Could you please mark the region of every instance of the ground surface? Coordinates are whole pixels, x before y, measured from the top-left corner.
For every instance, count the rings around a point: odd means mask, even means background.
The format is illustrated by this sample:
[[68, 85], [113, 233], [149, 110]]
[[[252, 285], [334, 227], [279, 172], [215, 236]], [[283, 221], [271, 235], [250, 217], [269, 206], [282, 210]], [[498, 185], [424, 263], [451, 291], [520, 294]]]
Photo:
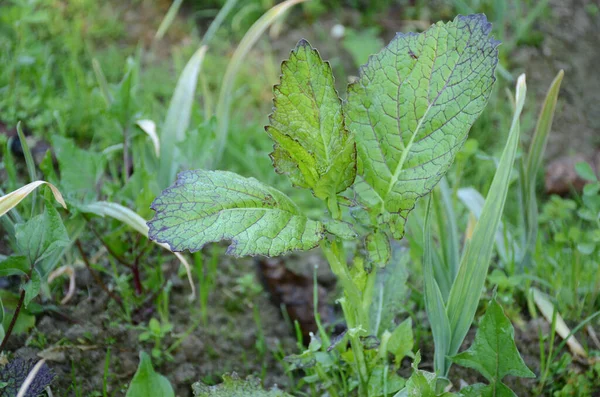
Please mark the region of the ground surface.
[[[173, 358], [158, 366], [157, 370], [167, 376], [176, 389], [178, 397], [191, 395], [190, 385], [197, 380], [216, 382], [222, 373], [235, 371], [242, 375], [262, 374], [266, 385], [278, 384], [285, 387], [289, 382], [281, 364], [273, 357], [282, 349], [288, 354], [296, 351], [296, 341], [280, 311], [265, 292], [259, 293], [249, 303], [238, 295], [240, 275], [257, 273], [257, 266], [252, 260], [234, 261], [224, 259], [219, 268], [216, 284], [209, 297], [209, 318], [207, 323], [197, 324], [199, 319], [192, 314], [188, 300], [189, 286], [175, 278], [169, 308], [170, 320], [174, 325], [173, 336], [164, 340], [165, 346], [170, 346], [191, 327], [195, 328], [172, 352]], [[583, 10], [583, 0], [560, 1], [552, 0], [552, 18], [540, 26], [546, 38], [540, 48], [526, 47], [519, 49], [514, 60], [517, 69], [528, 73], [528, 87], [538, 98], [543, 96], [548, 85], [558, 70], [564, 69], [566, 73], [548, 154], [549, 159], [571, 152], [587, 153], [596, 149], [600, 139], [600, 113], [598, 109], [600, 93], [598, 37], [600, 18], [594, 18]], [[152, 343], [139, 341], [139, 330], [114, 321], [116, 308], [104, 292], [95, 285], [84, 267], [78, 271], [78, 294], [63, 310], [75, 323], [53, 316], [38, 318], [37, 331], [31, 338], [44, 334], [45, 342], [34, 344], [41, 347], [62, 346], [53, 349], [51, 366], [59, 377], [53, 388], [55, 395], [65, 395], [73, 385], [73, 374], [83, 395], [102, 390], [107, 349], [110, 349], [110, 374], [108, 378], [109, 392], [118, 396], [137, 368], [139, 350], [152, 348]], [[316, 43], [323, 42], [321, 52], [345, 70], [350, 58], [336, 42], [328, 37], [330, 26], [326, 24], [288, 32], [272, 43], [272, 48], [283, 58], [299, 38], [304, 37]], [[538, 322], [527, 322], [516, 329], [517, 343], [526, 363], [536, 372], [539, 368]], [[534, 383], [521, 380], [516, 383], [509, 380], [508, 384], [521, 396], [526, 396]], [[462, 379], [470, 382], [476, 379], [471, 371], [454, 369], [451, 376], [456, 384]], [[431, 340], [426, 337], [421, 342], [424, 355], [424, 369], [431, 363]], [[31, 346], [17, 350], [17, 355], [30, 356], [39, 353], [40, 348]], [[143, 38], [145, 33], [138, 31], [132, 19], [131, 35]], [[14, 338], [10, 343], [15, 347], [23, 344], [24, 338]], [[308, 266], [301, 261], [294, 265], [305, 273]], [[258, 308], [260, 322], [256, 320], [253, 306]], [[149, 15], [159, 14], [154, 10], [148, 10]], [[126, 18], [135, 18], [126, 13]]]

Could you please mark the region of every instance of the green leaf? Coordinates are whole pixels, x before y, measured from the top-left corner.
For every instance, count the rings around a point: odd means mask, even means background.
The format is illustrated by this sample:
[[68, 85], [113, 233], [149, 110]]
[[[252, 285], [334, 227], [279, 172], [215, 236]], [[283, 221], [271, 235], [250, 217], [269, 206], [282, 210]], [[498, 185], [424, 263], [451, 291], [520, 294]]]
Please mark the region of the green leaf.
[[25, 291], [24, 304], [26, 308], [32, 300], [39, 295], [41, 288], [42, 283], [41, 276], [38, 270], [35, 267], [32, 272], [30, 280], [26, 283], [23, 287]]
[[375, 335], [380, 336], [383, 332], [387, 330], [391, 331], [395, 325], [394, 320], [396, 316], [405, 310], [408, 293], [407, 278], [408, 280], [408, 263], [410, 256], [406, 250], [394, 249], [391, 259], [387, 267], [377, 270], [376, 279], [372, 291], [372, 301], [369, 311], [369, 332]]
[[288, 197], [276, 189], [267, 186], [252, 178], [246, 178], [230, 172], [197, 170], [184, 172], [180, 174], [175, 185], [167, 189], [153, 202], [152, 207], [156, 212], [154, 219], [149, 223], [149, 237], [156, 241], [169, 244], [173, 251], [189, 250], [193, 252], [200, 250], [206, 243], [226, 240], [232, 241], [227, 253], [235, 256], [258, 255], [276, 256], [294, 250], [307, 250], [315, 247], [323, 237], [324, 231], [322, 223], [308, 219]]
[[130, 384], [125, 397], [144, 397], [149, 396], [174, 397], [175, 395], [174, 391], [168, 379], [154, 371], [150, 357], [144, 352], [140, 352], [140, 362], [137, 370]]
[[514, 328], [504, 313], [502, 308], [493, 297], [482, 320], [472, 345], [469, 349], [450, 358], [453, 362], [462, 366], [475, 369], [479, 372], [493, 385], [499, 384], [506, 375], [531, 378], [536, 376], [526, 365], [518, 352], [514, 339]]
[[454, 394], [442, 392], [438, 394], [437, 392], [439, 379], [436, 374], [417, 369], [421, 359], [420, 353], [418, 351], [412, 364], [413, 372], [406, 384], [406, 388], [396, 395], [400, 397], [438, 397], [436, 396], [444, 397], [451, 396]]
[[[371, 370], [367, 387], [369, 397], [387, 396], [391, 393], [394, 393], [404, 387], [406, 381], [394, 372], [390, 372], [387, 368], [381, 366], [377, 366]], [[384, 384], [384, 377], [387, 377]]]
[[588, 181], [593, 181], [591, 182], [597, 181], [597, 178], [595, 173], [592, 167], [589, 163], [585, 162], [580, 162], [575, 165], [575, 169], [578, 175], [582, 178]]
[[17, 246], [21, 255], [26, 256], [31, 266], [32, 266], [69, 244], [69, 238], [60, 216], [57, 211], [51, 204], [47, 203], [43, 214], [35, 216], [25, 223], [16, 226], [16, 236]]
[[399, 367], [402, 359], [407, 356], [411, 356], [414, 343], [412, 328], [412, 321], [410, 317], [396, 327], [387, 343], [387, 350], [394, 355], [394, 362]]
[[497, 42], [489, 37], [491, 27], [483, 14], [467, 16], [458, 16], [453, 22], [436, 24], [421, 34], [398, 34], [391, 43], [360, 69], [360, 79], [349, 87], [347, 103], [344, 108], [347, 128], [356, 135], [358, 161], [357, 194], [371, 214], [373, 224], [387, 224], [393, 236], [400, 239], [403, 235], [406, 218], [418, 198], [429, 193], [447, 170], [466, 138], [470, 128], [485, 106], [495, 81], [494, 72], [497, 61]]
[[370, 263], [373, 263], [380, 267], [384, 267], [389, 262], [391, 255], [391, 250], [390, 243], [388, 235], [379, 230], [368, 235], [365, 239], [365, 245], [367, 253], [367, 257]]
[[159, 134], [161, 150], [159, 162], [158, 181], [161, 188], [168, 186], [172, 181], [176, 174], [179, 166], [176, 143], [184, 140], [186, 132], [189, 127], [196, 89], [198, 77], [207, 51], [207, 47], [203, 45], [194, 53], [179, 76], [177, 84], [170, 102], [168, 112]]
[[[484, 205], [481, 214], [472, 234], [472, 239], [468, 240], [461, 261], [459, 271], [451, 289], [446, 308], [451, 331], [451, 341], [445, 355], [452, 356], [456, 354], [468, 331], [475, 315], [491, 259], [494, 242], [494, 238], [502, 216], [510, 183], [510, 179], [518, 147], [520, 131], [519, 118], [524, 105], [526, 94], [525, 76], [521, 75], [518, 79], [516, 91], [516, 107], [508, 139], [501, 157]], [[447, 375], [448, 365], [442, 375]]]
[[75, 144], [72, 140], [61, 136], [55, 135], [52, 139], [52, 145], [59, 163], [60, 175], [60, 185], [65, 192], [70, 196], [75, 196], [82, 199], [95, 197], [97, 185], [104, 171], [104, 160], [101, 154], [79, 148]]
[[328, 233], [330, 233], [345, 240], [353, 240], [358, 236], [352, 225], [346, 222], [335, 220], [329, 220], [324, 222], [324, 227]]
[[23, 256], [12, 255], [5, 259], [4, 261], [0, 262], [0, 277], [5, 277], [13, 275], [27, 275], [31, 267], [28, 261], [27, 257]]
[[342, 192], [353, 183], [356, 173], [356, 151], [354, 141], [344, 126], [341, 102], [335, 89], [333, 76], [330, 65], [322, 60], [317, 51], [305, 40], [301, 40], [291, 53], [289, 59], [282, 64], [281, 84], [274, 86], [274, 111], [270, 118], [270, 125], [265, 129], [275, 142], [272, 158], [277, 171], [288, 175], [293, 183], [298, 186], [311, 189], [318, 198], [335, 200], [336, 194]]
[[234, 372], [230, 375], [223, 375], [223, 383], [215, 386], [208, 386], [200, 382], [195, 383], [192, 387], [195, 397], [276, 397], [292, 397], [288, 394], [273, 387], [270, 391], [266, 391], [261, 387], [260, 380], [256, 378], [249, 377], [245, 380], [240, 379]]

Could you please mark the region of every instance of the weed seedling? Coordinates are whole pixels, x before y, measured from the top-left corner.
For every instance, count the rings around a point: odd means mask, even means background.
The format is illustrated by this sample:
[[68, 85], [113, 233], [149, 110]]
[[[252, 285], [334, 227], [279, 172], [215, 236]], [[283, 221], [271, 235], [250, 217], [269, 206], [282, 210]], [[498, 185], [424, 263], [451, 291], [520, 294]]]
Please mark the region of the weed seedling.
[[[452, 361], [478, 369], [491, 384], [473, 386], [473, 393], [508, 388], [500, 382], [505, 374], [532, 376], [515, 349], [512, 326], [497, 303], [493, 299], [472, 348], [456, 356], [473, 319], [484, 284], [518, 143], [518, 118], [524, 102], [525, 88], [524, 76], [518, 80], [516, 117], [503, 156], [475, 234], [446, 296], [442, 296], [425, 258], [425, 297], [436, 344], [435, 371], [436, 375], [418, 369], [419, 355], [415, 356], [413, 375], [407, 380], [395, 373], [404, 357], [412, 357], [413, 337], [410, 319], [397, 326], [384, 310], [377, 275], [394, 262], [390, 241], [403, 238], [407, 217], [419, 198], [428, 194], [448, 170], [467, 137], [469, 129], [485, 107], [495, 81], [498, 42], [489, 37], [491, 26], [483, 15], [460, 16], [450, 23], [437, 23], [421, 34], [398, 34], [391, 43], [362, 66], [358, 80], [348, 86], [347, 99], [339, 99], [330, 66], [308, 42], [302, 39], [282, 66], [281, 83], [274, 87], [274, 109], [266, 131], [275, 143], [271, 156], [276, 172], [287, 175], [295, 186], [309, 190], [326, 205], [329, 214], [321, 219], [311, 219], [283, 193], [256, 180], [225, 171], [194, 170], [181, 173], [174, 185], [163, 191], [151, 206], [157, 213], [149, 225], [149, 238], [169, 245], [173, 251], [199, 251], [206, 243], [231, 240], [227, 253], [234, 256], [279, 256], [295, 250], [307, 250], [319, 246], [343, 289], [343, 295], [339, 300], [348, 330], [328, 346], [323, 341], [329, 338], [323, 329], [312, 340], [307, 350], [293, 360], [294, 366], [311, 373], [304, 381], [335, 396], [441, 395], [448, 383], [445, 379]], [[505, 353], [511, 357], [510, 363], [498, 363], [492, 358]], [[425, 222], [426, 245], [429, 240], [429, 220]], [[503, 343], [490, 344], [491, 336], [498, 336]]]

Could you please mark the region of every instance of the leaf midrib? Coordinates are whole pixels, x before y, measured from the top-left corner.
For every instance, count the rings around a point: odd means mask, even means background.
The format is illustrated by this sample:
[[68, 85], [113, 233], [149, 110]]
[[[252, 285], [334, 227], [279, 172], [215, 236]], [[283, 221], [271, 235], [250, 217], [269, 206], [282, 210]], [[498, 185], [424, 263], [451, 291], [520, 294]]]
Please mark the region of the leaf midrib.
[[[389, 182], [388, 187], [381, 205], [383, 211], [387, 197], [397, 182], [401, 172], [404, 168], [404, 163], [405, 163], [411, 148], [414, 143], [415, 138], [420, 130], [431, 108], [437, 101], [443, 92], [444, 92], [453, 76], [453, 74], [461, 62], [462, 58], [470, 44], [473, 35], [471, 33], [463, 51], [459, 56], [455, 64], [442, 89], [438, 93], [434, 100], [429, 103], [428, 107], [419, 121], [408, 143], [404, 148], [400, 159]], [[436, 40], [436, 54], [432, 66], [432, 71], [435, 64], [435, 58], [437, 58], [437, 44], [439, 40], [439, 30], [438, 32], [438, 37]], [[429, 81], [431, 84], [431, 77]], [[416, 68], [417, 63], [415, 63]], [[399, 131], [400, 135], [401, 131]]]

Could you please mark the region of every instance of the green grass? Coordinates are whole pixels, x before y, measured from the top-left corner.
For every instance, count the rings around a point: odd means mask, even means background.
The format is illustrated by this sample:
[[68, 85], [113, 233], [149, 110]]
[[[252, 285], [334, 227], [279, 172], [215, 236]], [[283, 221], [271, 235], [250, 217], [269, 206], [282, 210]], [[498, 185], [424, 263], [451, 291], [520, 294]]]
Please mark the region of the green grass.
[[[167, 272], [162, 269], [174, 261], [172, 254], [158, 247], [120, 221], [81, 213], [79, 206], [105, 200], [129, 208], [147, 220], [154, 214], [148, 207], [160, 189], [171, 184], [175, 170], [158, 182], [155, 177], [160, 167], [151, 140], [135, 123], [144, 118], [155, 122], [160, 137], [179, 76], [202, 43], [202, 35], [225, 1], [183, 6], [160, 40], [152, 38], [160, 26], [160, 19], [147, 22], [150, 41], [134, 38], [120, 8], [94, 0], [65, 1], [9, 0], [0, 5], [0, 123], [10, 129], [21, 123], [32, 144], [40, 140], [48, 142], [59, 156], [55, 165], [50, 156], [27, 155], [27, 163], [9, 152], [6, 138], [0, 134], [0, 189], [5, 194], [37, 178], [57, 184], [66, 199], [70, 210], [61, 212], [67, 231], [74, 243], [61, 256], [61, 262], [86, 265], [105, 282], [113, 295], [108, 306], [114, 323], [132, 325], [139, 309], [151, 307], [160, 325], [171, 325], [171, 310], [188, 310], [198, 320], [178, 340], [169, 339], [168, 332], [146, 322], [139, 327], [149, 333], [148, 350], [154, 348], [156, 363], [169, 361], [187, 334], [211, 321], [210, 294], [219, 286], [221, 247], [194, 254], [191, 273], [198, 290], [198, 300], [179, 308], [171, 298], [168, 288], [169, 277], [188, 279], [184, 267]], [[272, 40], [258, 34], [254, 48], [234, 53], [248, 30], [275, 1], [239, 1], [214, 29], [190, 97], [173, 108], [172, 118], [180, 122], [181, 107], [190, 106], [188, 127], [176, 130], [182, 141], [170, 148], [179, 169], [209, 166], [254, 177], [285, 192], [315, 219], [326, 209], [310, 192], [294, 189], [285, 177], [274, 172], [268, 155], [274, 146], [263, 129], [272, 106], [272, 85], [278, 81], [281, 54]], [[488, 292], [496, 288], [499, 299], [514, 324], [524, 323], [537, 312], [529, 291], [532, 286], [544, 291], [571, 329], [600, 310], [600, 225], [597, 218], [600, 196], [593, 186], [568, 198], [546, 197], [533, 187], [538, 216], [528, 264], [520, 270], [511, 247], [512, 239], [522, 241], [529, 231], [523, 226], [519, 169], [503, 170], [511, 184], [502, 220], [508, 261], [494, 252], [489, 276], [482, 283]], [[456, 277], [457, 260], [470, 225], [470, 209], [459, 199], [459, 188], [474, 187], [484, 197], [493, 191], [492, 182], [512, 122], [513, 106], [505, 90], [515, 84], [513, 52], [523, 45], [539, 45], [543, 39], [535, 24], [551, 18], [546, 1], [454, 0], [436, 8], [423, 1], [403, 2], [402, 19], [445, 20], [457, 13], [485, 12], [494, 23], [494, 34], [505, 43], [500, 49], [501, 69], [487, 108], [472, 128], [468, 142], [447, 175], [447, 184], [435, 191], [431, 211], [432, 261], [436, 278], [448, 263], [449, 281]], [[357, 21], [349, 27], [355, 35], [365, 31], [367, 53], [378, 32], [371, 29], [390, 8], [392, 1], [380, 0], [367, 7], [361, 2], [304, 3], [282, 20], [283, 33], [295, 36], [293, 29], [344, 15], [349, 7], [359, 11]], [[419, 321], [429, 303], [421, 292], [428, 273], [423, 271], [425, 205], [419, 205], [409, 220], [409, 289], [413, 291], [403, 310], [413, 313], [415, 351], [434, 341], [428, 326]], [[598, 386], [598, 364], [588, 366], [578, 374], [567, 346], [547, 357], [547, 340], [538, 358], [548, 360], [541, 391], [559, 396], [588, 393]], [[42, 189], [2, 220], [3, 237], [14, 233], [14, 225], [42, 212], [49, 193]], [[521, 120], [522, 148], [526, 147], [536, 127], [536, 98], [529, 97]], [[307, 369], [308, 378], [328, 377], [342, 390], [348, 390], [349, 369], [338, 363], [324, 375]], [[260, 331], [257, 344], [247, 355], [271, 355], [257, 306], [248, 310]], [[252, 303], [254, 278], [241, 275], [236, 281], [243, 304]], [[95, 392], [106, 395], [116, 375], [107, 365], [117, 346], [106, 352], [103, 389]], [[317, 395], [317, 387], [288, 372], [296, 392]], [[75, 363], [71, 371], [73, 393], [86, 396], [85, 383]], [[575, 334], [590, 357], [600, 355], [598, 348], [581, 329]], [[211, 140], [224, 136], [222, 158], [211, 162]], [[5, 295], [5, 329], [19, 297]], [[442, 296], [449, 297], [452, 283], [439, 282]], [[475, 299], [471, 308], [477, 319], [482, 312], [482, 303]], [[48, 291], [62, 297], [61, 285], [56, 283]], [[23, 323], [32, 322], [32, 310], [23, 311]], [[132, 9], [152, 2], [139, 0], [128, 4]], [[526, 149], [517, 152], [517, 162], [528, 157]], [[334, 59], [334, 68], [342, 70], [344, 60]], [[280, 359], [301, 350], [277, 353]], [[588, 323], [598, 332], [598, 317]], [[96, 262], [90, 262], [97, 252], [104, 252]], [[539, 332], [546, 341], [553, 333]], [[37, 334], [34, 344], [47, 339]], [[359, 50], [347, 58], [364, 56]], [[77, 249], [76, 242], [82, 244], [84, 256]], [[194, 15], [204, 24], [195, 26]], [[446, 214], [455, 214], [450, 225]], [[35, 301], [45, 310], [46, 301]], [[214, 374], [202, 375], [216, 381]]]

